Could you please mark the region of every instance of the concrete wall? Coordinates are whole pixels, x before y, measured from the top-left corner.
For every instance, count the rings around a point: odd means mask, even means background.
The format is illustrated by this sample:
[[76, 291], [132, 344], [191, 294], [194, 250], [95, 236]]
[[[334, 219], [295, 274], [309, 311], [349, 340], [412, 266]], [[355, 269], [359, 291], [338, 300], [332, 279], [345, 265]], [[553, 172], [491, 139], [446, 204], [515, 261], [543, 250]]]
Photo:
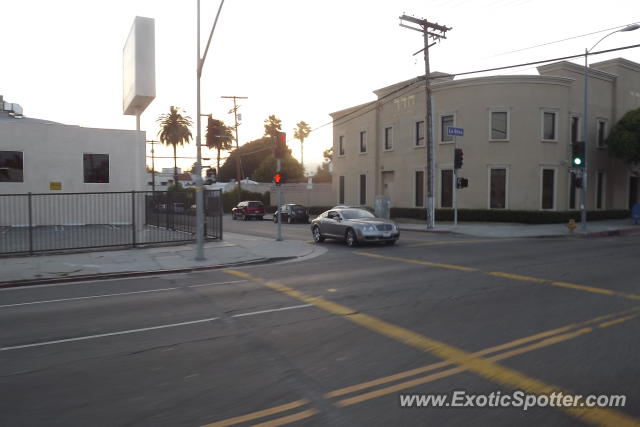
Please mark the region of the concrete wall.
[[[282, 194], [283, 203], [294, 203], [306, 206], [333, 206], [337, 204], [336, 195], [330, 183], [314, 183], [312, 189], [308, 191], [306, 183], [297, 183], [295, 184], [284, 184], [280, 186]], [[277, 205], [277, 186], [272, 186], [270, 190], [270, 197], [271, 205]]]

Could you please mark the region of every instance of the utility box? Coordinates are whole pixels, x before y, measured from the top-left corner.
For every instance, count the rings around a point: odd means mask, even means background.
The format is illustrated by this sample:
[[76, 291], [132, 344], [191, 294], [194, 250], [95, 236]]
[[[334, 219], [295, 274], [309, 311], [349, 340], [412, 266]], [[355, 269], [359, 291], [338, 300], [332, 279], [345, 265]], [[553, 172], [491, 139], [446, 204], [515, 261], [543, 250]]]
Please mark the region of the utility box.
[[386, 196], [377, 196], [375, 200], [374, 209], [376, 217], [390, 219], [390, 211], [391, 205], [390, 198]]

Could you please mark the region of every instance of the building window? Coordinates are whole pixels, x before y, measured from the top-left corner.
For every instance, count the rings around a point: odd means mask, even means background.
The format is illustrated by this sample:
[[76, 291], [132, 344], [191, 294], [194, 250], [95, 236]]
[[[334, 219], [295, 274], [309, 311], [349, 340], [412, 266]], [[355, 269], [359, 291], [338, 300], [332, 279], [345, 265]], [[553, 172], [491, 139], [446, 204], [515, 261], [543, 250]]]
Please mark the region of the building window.
[[542, 169], [542, 181], [541, 204], [541, 209], [554, 209], [554, 203], [555, 169]]
[[573, 143], [578, 142], [579, 134], [579, 118], [575, 116], [571, 116], [570, 127], [570, 139], [571, 143]]
[[366, 175], [362, 174], [359, 179], [360, 192], [359, 197], [359, 201], [361, 206], [367, 205], [366, 204]]
[[417, 121], [415, 125], [415, 146], [419, 147], [420, 146], [424, 146], [425, 144], [425, 137], [424, 139], [425, 131], [425, 125], [424, 121]]
[[549, 111], [543, 111], [542, 124], [542, 140], [547, 141], [557, 141], [557, 113]]
[[441, 208], [453, 208], [453, 170], [441, 170]]
[[607, 122], [604, 120], [600, 119], [597, 122], [597, 147], [600, 148], [604, 148], [605, 144], [606, 136], [606, 126]]
[[340, 176], [339, 179], [339, 198], [338, 203], [340, 204], [344, 204], [345, 202], [345, 176]]
[[576, 181], [577, 177], [575, 173], [571, 171], [570, 176], [569, 201], [569, 209], [576, 209], [576, 196], [577, 192]]
[[605, 191], [606, 177], [605, 172], [601, 171], [597, 171], [596, 176], [596, 209], [605, 209]]
[[366, 131], [361, 131], [359, 135], [359, 152], [362, 153], [366, 153], [367, 151], [367, 138]]
[[443, 115], [445, 116], [441, 116], [441, 142], [449, 142], [454, 140], [454, 136], [448, 135], [448, 127], [453, 127], [454, 125], [454, 116], [452, 115]]
[[109, 183], [109, 154], [83, 154], [84, 176], [84, 183]]
[[506, 169], [502, 168], [490, 169], [490, 209], [506, 209]]
[[385, 151], [389, 151], [393, 149], [393, 128], [391, 127], [385, 127], [384, 132], [384, 149]]
[[424, 171], [415, 171], [415, 207], [424, 207]]
[[0, 151], [0, 182], [23, 182], [23, 152], [19, 151]]
[[509, 139], [509, 115], [508, 111], [491, 111], [490, 120], [490, 140], [495, 141], [505, 141]]
[[338, 149], [338, 154], [339, 156], [343, 156], [345, 155], [344, 136], [339, 136]]

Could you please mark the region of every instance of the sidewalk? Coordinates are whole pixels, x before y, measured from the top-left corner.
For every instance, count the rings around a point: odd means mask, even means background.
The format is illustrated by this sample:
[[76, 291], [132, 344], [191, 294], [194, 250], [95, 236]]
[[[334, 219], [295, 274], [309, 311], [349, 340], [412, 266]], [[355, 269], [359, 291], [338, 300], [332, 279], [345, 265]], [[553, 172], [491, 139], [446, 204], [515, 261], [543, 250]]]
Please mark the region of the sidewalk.
[[25, 284], [40, 284], [76, 280], [89, 280], [96, 277], [128, 277], [156, 272], [161, 273], [206, 270], [229, 266], [298, 258], [321, 253], [326, 249], [300, 241], [291, 240], [277, 241], [270, 239], [226, 232], [223, 241], [205, 242], [204, 247], [205, 261], [195, 261], [195, 244], [186, 245], [128, 249], [109, 251], [93, 251], [89, 252], [7, 258], [0, 258], [0, 288]]
[[[595, 237], [617, 235], [626, 235], [640, 233], [640, 225], [634, 225], [630, 219], [622, 219], [618, 220], [607, 220], [587, 222], [587, 232], [582, 232], [580, 222], [572, 234], [565, 224], [532, 224], [460, 222], [455, 227], [452, 222], [436, 222], [435, 229], [427, 232], [440, 233], [451, 233], [479, 237], [507, 238], [512, 237], [559, 237], [563, 236], [590, 237]], [[397, 220], [401, 230], [408, 231], [427, 231], [425, 222], [404, 222]]]

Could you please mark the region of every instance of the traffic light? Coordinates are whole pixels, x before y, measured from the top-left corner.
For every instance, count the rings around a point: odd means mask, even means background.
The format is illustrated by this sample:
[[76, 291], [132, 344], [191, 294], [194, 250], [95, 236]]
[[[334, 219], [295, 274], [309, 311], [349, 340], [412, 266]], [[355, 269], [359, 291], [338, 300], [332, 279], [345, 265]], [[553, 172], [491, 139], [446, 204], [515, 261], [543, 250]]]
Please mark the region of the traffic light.
[[280, 172], [276, 172], [274, 175], [274, 181], [276, 186], [280, 186], [283, 180], [283, 177], [281, 173]]
[[468, 180], [467, 178], [459, 177], [456, 180], [456, 188], [459, 189], [460, 189], [468, 187]]
[[277, 159], [283, 159], [285, 156], [287, 151], [286, 138], [286, 132], [277, 131], [276, 133], [274, 147], [274, 157]]
[[458, 169], [462, 168], [463, 162], [463, 150], [458, 148], [457, 147], [454, 151], [454, 169]]
[[585, 141], [579, 141], [572, 143], [572, 147], [571, 166], [574, 168], [584, 168], [585, 160]]

